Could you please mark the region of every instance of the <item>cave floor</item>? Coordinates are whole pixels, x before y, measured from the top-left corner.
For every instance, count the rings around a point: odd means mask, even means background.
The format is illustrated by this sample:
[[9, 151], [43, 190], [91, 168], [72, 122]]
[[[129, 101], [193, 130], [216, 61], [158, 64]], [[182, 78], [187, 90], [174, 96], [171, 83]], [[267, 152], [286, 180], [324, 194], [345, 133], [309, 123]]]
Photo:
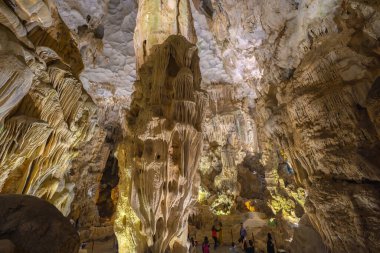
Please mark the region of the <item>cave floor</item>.
[[112, 239], [113, 240], [101, 241], [94, 241], [93, 243], [89, 243], [87, 244], [87, 248], [83, 250], [80, 250], [79, 253], [117, 253], [117, 251], [114, 246], [114, 240]]
[[[107, 241], [95, 241], [94, 244], [90, 243], [85, 250], [80, 250], [79, 253], [117, 253], [117, 251], [113, 246], [113, 240], [109, 240]], [[209, 252], [222, 253], [230, 253], [229, 248], [230, 247], [225, 246], [221, 246], [214, 250], [212, 246]], [[202, 253], [201, 247], [199, 246], [196, 251], [195, 253]], [[241, 249], [237, 249], [237, 252], [241, 253], [245, 252]]]
[[[212, 246], [210, 249], [210, 252], [213, 253], [211, 252], [220, 253], [230, 253], [229, 247], [225, 246], [220, 246], [222, 247], [218, 247], [215, 251]], [[196, 253], [202, 253], [202, 251], [201, 247], [198, 247]], [[237, 248], [236, 251], [237, 252], [242, 253], [245, 252], [241, 249]]]

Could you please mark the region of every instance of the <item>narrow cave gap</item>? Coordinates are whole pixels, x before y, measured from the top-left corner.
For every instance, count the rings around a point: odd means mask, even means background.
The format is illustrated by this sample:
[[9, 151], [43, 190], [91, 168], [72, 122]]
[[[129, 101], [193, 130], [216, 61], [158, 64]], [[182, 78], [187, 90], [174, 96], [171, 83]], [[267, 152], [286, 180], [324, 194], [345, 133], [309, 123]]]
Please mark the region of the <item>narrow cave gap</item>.
[[113, 200], [112, 192], [114, 188], [118, 185], [119, 181], [118, 170], [119, 170], [118, 165], [118, 161], [111, 152], [108, 158], [100, 183], [99, 190], [99, 196], [96, 204], [99, 212], [99, 216], [104, 219], [110, 219], [113, 215], [115, 211], [116, 206]]
[[169, 76], [174, 77], [176, 77], [180, 69], [177, 63], [176, 62], [175, 57], [174, 59], [173, 55], [170, 55], [169, 63], [167, 68], [167, 72]]
[[144, 40], [143, 43], [143, 58], [145, 59], [147, 56], [147, 52], [146, 48], [147, 44], [147, 40]]
[[117, 126], [110, 125], [105, 127], [107, 131], [107, 134], [105, 140], [105, 145], [108, 145], [110, 149], [109, 154], [102, 175], [99, 185], [99, 191], [98, 198], [96, 204], [98, 210], [99, 216], [101, 220], [106, 221], [111, 220], [116, 210], [117, 199], [116, 198], [115, 189], [118, 185], [119, 181], [119, 166], [117, 158], [114, 155], [115, 150], [117, 141], [120, 135], [120, 128], [121, 127]]
[[13, 10], [17, 7], [16, 3], [12, 3], [14, 2], [10, 0], [4, 0], [4, 3]]
[[213, 16], [214, 11], [211, 0], [204, 0], [202, 1], [202, 5], [201, 7], [205, 13], [209, 18], [212, 18]]

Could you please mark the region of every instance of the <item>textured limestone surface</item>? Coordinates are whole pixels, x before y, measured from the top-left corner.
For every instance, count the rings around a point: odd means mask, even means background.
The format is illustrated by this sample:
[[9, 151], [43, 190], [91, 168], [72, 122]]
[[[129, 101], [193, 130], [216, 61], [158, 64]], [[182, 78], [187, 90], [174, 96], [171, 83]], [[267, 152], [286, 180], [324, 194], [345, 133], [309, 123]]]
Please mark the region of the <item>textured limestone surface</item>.
[[328, 249], [324, 244], [320, 235], [316, 231], [311, 224], [309, 219], [307, 215], [304, 215], [301, 219], [298, 226], [295, 230], [293, 238], [291, 245], [292, 252], [298, 253], [305, 252], [325, 253]]
[[[83, 0], [30, 1], [9, 0], [0, 2], [0, 191], [32, 194], [47, 199], [78, 223], [83, 241], [102, 239], [113, 234], [113, 221], [119, 237], [139, 240], [144, 243], [121, 242], [122, 247], [139, 252], [148, 247], [160, 251], [168, 247], [180, 253], [186, 241], [185, 224], [161, 224], [169, 220], [168, 212], [161, 212], [161, 184], [175, 192], [168, 200], [181, 200], [178, 185], [186, 185], [186, 180], [162, 181], [152, 176], [142, 176], [130, 168], [161, 168], [164, 160], [177, 155], [176, 149], [169, 148], [174, 126], [162, 122], [177, 122], [177, 117], [191, 125], [204, 144], [202, 150], [188, 155], [200, 161], [199, 176], [200, 189], [193, 192], [182, 186], [187, 205], [192, 205], [198, 193], [198, 205], [191, 211], [195, 219], [224, 219], [231, 223], [226, 227], [235, 229], [239, 217], [249, 220], [252, 213], [261, 212], [272, 226], [278, 247], [294, 251], [309, 251], [303, 241], [310, 240], [310, 245], [333, 252], [379, 252], [380, 168], [380, 95], [379, 61], [380, 53], [380, 5], [378, 0], [266, 0], [167, 0]], [[190, 124], [198, 105], [188, 89], [179, 85], [177, 94], [171, 85], [191, 82], [191, 77], [197, 86], [188, 86], [208, 93], [209, 101], [204, 104], [204, 121]], [[155, 45], [178, 33], [197, 46], [177, 53], [177, 45], [165, 44], [171, 51]], [[199, 69], [180, 70], [196, 52], [199, 56]], [[189, 96], [183, 101], [172, 100], [172, 94]], [[153, 156], [147, 158], [142, 155], [158, 151], [160, 162]], [[199, 229], [206, 232], [212, 223], [208, 220]], [[176, 233], [159, 234], [163, 227]], [[115, 159], [116, 142], [121, 142]], [[177, 116], [169, 113], [178, 107]], [[181, 178], [178, 173], [168, 176]]]
[[[143, 252], [144, 248], [157, 252], [164, 252], [169, 248], [176, 252], [187, 252], [187, 220], [192, 207], [196, 202], [199, 179], [196, 174], [202, 148], [202, 138], [201, 125], [203, 118], [203, 109], [207, 101], [206, 93], [199, 88], [201, 79], [199, 67], [199, 60], [195, 46], [187, 41], [185, 37], [172, 35], [163, 43], [157, 47], [140, 69], [139, 74], [141, 80], [136, 82], [131, 109], [126, 116], [127, 132], [117, 151], [117, 156], [120, 166], [120, 197], [118, 203], [115, 229], [119, 242], [121, 252]], [[141, 230], [136, 229], [140, 222]]]
[[[0, 197], [1, 206], [0, 207], [0, 241], [9, 240], [13, 243], [15, 252], [36, 253], [77, 253], [79, 248], [79, 237], [76, 231], [67, 218], [66, 219], [58, 209], [48, 202], [32, 196], [9, 194], [2, 194]], [[0, 244], [0, 249], [4, 249], [7, 244]]]
[[134, 30], [136, 25], [137, 7], [137, 1], [133, 0], [88, 0], [84, 1], [68, 0], [61, 0], [56, 1], [58, 10], [62, 18], [71, 30], [80, 50], [85, 67], [81, 77], [84, 87], [91, 96], [96, 104], [102, 107], [111, 107], [116, 106], [120, 108], [129, 106], [133, 89], [133, 83], [136, 78], [136, 64], [134, 44]]
[[[236, 94], [236, 87], [228, 84], [212, 84], [205, 87], [209, 97], [204, 123], [203, 124], [204, 146], [199, 170], [201, 177], [201, 187], [199, 198], [200, 202], [206, 201], [211, 207], [214, 213], [219, 215], [224, 214], [228, 214], [237, 208], [235, 199], [242, 194], [240, 192], [246, 188], [238, 183], [239, 171], [243, 173], [245, 168], [242, 165], [246, 157], [258, 151], [257, 146], [256, 126], [250, 114], [247, 98], [241, 100]], [[250, 191], [250, 195], [255, 194]]]
[[[42, 1], [19, 1], [12, 4], [0, 4], [2, 15], [0, 28], [1, 80], [0, 99], [1, 103], [0, 154], [0, 192], [8, 193], [30, 194], [47, 200], [52, 203], [65, 215], [69, 213], [71, 203], [74, 197], [73, 190], [76, 184], [67, 182], [67, 174], [71, 161], [76, 154], [76, 146], [90, 138], [95, 124], [92, 118], [96, 110], [95, 104], [84, 90], [77, 75], [83, 66], [80, 54], [75, 44], [70, 38], [70, 31], [60, 19], [56, 10], [53, 5], [47, 5]], [[15, 32], [19, 29], [25, 32]]]
[[[293, 69], [289, 75], [273, 79], [277, 85], [268, 85], [265, 92], [258, 100], [256, 109], [260, 143], [263, 154], [263, 164], [270, 164], [272, 150], [283, 150], [288, 162], [294, 169], [297, 184], [305, 188], [307, 194], [305, 209], [313, 226], [321, 236], [324, 242], [332, 252], [370, 252], [379, 250], [378, 234], [379, 186], [379, 161], [376, 157], [379, 152], [379, 138], [376, 121], [373, 117], [373, 104], [377, 103], [375, 98], [376, 80], [379, 74], [378, 43], [379, 31], [377, 27], [378, 19], [378, 10], [354, 1], [345, 1], [338, 3], [330, 2], [330, 8], [323, 9], [324, 3], [318, 7], [326, 11], [325, 16], [320, 18], [321, 22], [309, 24], [307, 46], [304, 51], [298, 55]], [[266, 70], [274, 74], [274, 66], [267, 65]], [[279, 49], [281, 45], [281, 39], [287, 38], [282, 36], [279, 40]]]
[[[379, 216], [375, 214], [379, 208], [378, 184], [379, 162], [376, 157], [379, 152], [378, 117], [378, 110], [374, 108], [378, 105], [379, 45], [379, 13], [378, 2], [339, 1], [199, 1], [195, 8], [207, 22], [203, 22], [213, 36], [208, 37], [210, 47], [216, 45], [215, 55], [224, 55], [229, 57], [221, 57], [232, 80], [242, 80], [245, 94], [252, 94], [255, 99], [253, 119], [256, 124], [261, 163], [265, 170], [266, 188], [270, 194], [269, 205], [273, 212], [297, 223], [303, 212], [303, 205], [314, 228], [321, 236], [327, 247], [333, 252], [360, 252], [377, 251], [379, 238], [377, 233]], [[243, 67], [255, 67], [256, 71], [240, 69], [240, 79], [233, 75], [237, 63], [244, 63]], [[202, 42], [201, 30], [196, 26], [198, 38]], [[201, 68], [205, 80], [208, 68]], [[282, 173], [283, 168], [295, 177]], [[200, 22], [197, 15], [193, 14], [196, 23]], [[200, 51], [202, 67], [202, 45]], [[207, 33], [202, 31], [206, 39]]]

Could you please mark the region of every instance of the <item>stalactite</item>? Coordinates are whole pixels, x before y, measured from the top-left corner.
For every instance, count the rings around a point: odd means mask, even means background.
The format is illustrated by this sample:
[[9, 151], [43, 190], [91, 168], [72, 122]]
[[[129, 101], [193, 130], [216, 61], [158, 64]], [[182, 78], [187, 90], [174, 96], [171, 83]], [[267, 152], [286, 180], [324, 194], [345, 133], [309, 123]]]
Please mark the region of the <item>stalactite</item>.
[[[72, 67], [78, 67], [78, 63], [73, 59], [79, 55], [71, 54], [72, 60], [65, 63], [59, 55], [53, 48], [61, 48], [72, 42], [69, 37], [54, 40], [55, 36], [40, 38], [39, 42], [55, 46], [51, 47], [32, 45], [29, 40], [36, 42], [31, 34], [26, 32], [24, 24], [17, 22], [21, 15], [25, 22], [35, 22], [35, 31], [41, 28], [54, 30], [52, 22], [54, 16], [43, 1], [36, 1], [29, 3], [24, 1], [19, 3], [15, 10], [10, 10], [8, 6], [0, 3], [0, 22], [10, 29], [0, 26], [0, 92], [0, 192], [31, 194], [50, 201], [66, 215], [69, 214], [71, 202], [73, 198], [72, 185], [65, 182], [65, 176], [72, 160], [75, 155], [75, 146], [91, 137], [93, 128], [91, 119], [96, 110], [95, 106], [88, 95], [84, 91], [81, 83]], [[54, 25], [58, 29], [66, 29], [58, 17]]]

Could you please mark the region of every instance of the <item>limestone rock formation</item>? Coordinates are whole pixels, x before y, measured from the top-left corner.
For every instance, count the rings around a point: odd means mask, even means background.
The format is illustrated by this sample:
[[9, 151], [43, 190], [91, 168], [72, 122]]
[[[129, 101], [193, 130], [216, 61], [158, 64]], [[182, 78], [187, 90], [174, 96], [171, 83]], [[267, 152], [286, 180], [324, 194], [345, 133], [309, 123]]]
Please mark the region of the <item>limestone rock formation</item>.
[[323, 253], [328, 251], [322, 240], [320, 236], [315, 230], [311, 224], [309, 219], [307, 215], [304, 215], [301, 219], [298, 226], [295, 230], [293, 238], [291, 245], [292, 252], [299, 253], [304, 252], [308, 252]]
[[[257, 151], [257, 140], [255, 124], [249, 110], [247, 100], [237, 97], [235, 87], [227, 84], [213, 84], [205, 87], [209, 95], [209, 103], [206, 109], [205, 119], [203, 123], [204, 139], [204, 145], [200, 168], [202, 183], [202, 189], [207, 196], [207, 201], [215, 214], [222, 215], [230, 214], [231, 210], [236, 209], [236, 199], [240, 194], [242, 186], [238, 182], [239, 167], [247, 156]], [[200, 196], [200, 202], [206, 201], [206, 196]], [[242, 184], [249, 184], [248, 180]]]
[[[53, 5], [48, 7], [43, 1], [36, 1], [32, 3], [27, 1], [18, 1], [11, 5], [0, 5], [3, 15], [0, 22], [11, 29], [0, 26], [1, 40], [1, 90], [0, 97], [1, 109], [0, 118], [2, 126], [0, 130], [0, 192], [5, 193], [18, 193], [34, 195], [48, 200], [67, 215], [74, 196], [73, 191], [74, 184], [66, 182], [66, 176], [72, 159], [76, 152], [75, 148], [79, 143], [87, 141], [91, 136], [95, 123], [92, 118], [96, 109], [91, 99], [83, 89], [81, 83], [78, 79], [77, 74], [81, 69], [81, 59], [78, 51], [70, 36], [70, 32], [60, 19]], [[24, 25], [20, 24], [19, 19], [25, 20]]]
[[[30, 194], [49, 200], [63, 213], [77, 221], [82, 241], [97, 240], [112, 236], [114, 227], [119, 239], [120, 250], [127, 252], [163, 251], [182, 252], [186, 249], [187, 218], [191, 212], [190, 233], [209, 237], [210, 226], [221, 220], [227, 229], [238, 230], [238, 222], [244, 222], [257, 240], [258, 249], [264, 249], [266, 232], [273, 232], [278, 248], [294, 251], [308, 251], [303, 240], [309, 240], [319, 251], [344, 252], [379, 252], [380, 209], [379, 190], [380, 115], [379, 111], [380, 9], [378, 0], [235, 0], [139, 0], [33, 1], [7, 0], [0, 3], [0, 192]], [[224, 238], [232, 241], [233, 233]], [[193, 208], [197, 195], [199, 203]], [[198, 167], [201, 179], [195, 174]]]
[[[358, 252], [377, 251], [379, 238], [374, 231], [378, 229], [378, 219], [375, 214], [379, 205], [377, 197], [379, 163], [374, 154], [379, 153], [377, 105], [379, 46], [379, 10], [377, 1], [319, 1], [315, 0], [301, 1], [194, 1], [195, 9], [193, 15], [198, 38], [201, 43], [200, 50], [203, 79], [214, 80], [212, 73], [219, 73], [218, 77], [227, 74], [230, 80], [246, 83], [239, 85], [247, 97], [253, 97], [256, 114], [253, 118], [258, 126], [259, 152], [263, 154], [261, 160], [266, 171], [267, 187], [274, 201], [270, 201], [271, 208], [285, 214], [282, 210], [297, 211], [292, 206], [297, 203], [297, 187], [304, 188], [307, 198], [305, 207], [313, 226], [322, 236], [324, 242], [332, 252]], [[281, 153], [285, 154], [286, 161], [295, 173], [296, 181], [281, 178], [277, 160]], [[202, 61], [202, 52], [208, 62], [214, 62], [213, 66]], [[290, 215], [299, 218], [302, 213]], [[335, 202], [327, 196], [335, 196]], [[355, 192], [357, 197], [348, 197]], [[286, 186], [290, 182], [291, 189]], [[289, 194], [295, 197], [287, 198]]]
[[[159, 45], [141, 68], [139, 73], [141, 80], [137, 81], [130, 112], [127, 116], [128, 131], [117, 152], [121, 174], [119, 187], [120, 197], [118, 205], [116, 225], [115, 229], [119, 240], [121, 252], [134, 252], [137, 248], [141, 249], [147, 246], [153, 252], [163, 252], [176, 244], [183, 245], [176, 252], [186, 252], [187, 219], [193, 205], [195, 204], [199, 182], [197, 175], [197, 168], [202, 148], [202, 138], [201, 127], [207, 96], [200, 88], [201, 77], [199, 67], [199, 60], [195, 46], [187, 41], [184, 37], [172, 35], [163, 44]], [[138, 229], [138, 222], [141, 222], [141, 230]], [[134, 234], [141, 234], [139, 239]]]
[[1, 206], [0, 207], [0, 241], [9, 240], [15, 245], [15, 252], [36, 253], [77, 253], [79, 248], [79, 236], [67, 218], [66, 218], [51, 204], [38, 198], [32, 196], [9, 194], [2, 194], [0, 197]]
[[[309, 45], [300, 59], [300, 64], [287, 76], [283, 76], [276, 87], [270, 86], [258, 101], [257, 109], [261, 143], [264, 153], [268, 154], [274, 145], [283, 148], [295, 170], [297, 183], [307, 190], [306, 211], [312, 223], [332, 252], [365, 252], [378, 250], [378, 219], [379, 193], [378, 181], [380, 164], [375, 154], [379, 154], [379, 137], [376, 122], [371, 105], [376, 104], [376, 79], [379, 74], [378, 42], [379, 30], [374, 28], [376, 21], [375, 16], [379, 15], [376, 10], [368, 6], [349, 1], [337, 7], [330, 27], [323, 23], [315, 26], [315, 30], [310, 31]], [[264, 163], [270, 159], [264, 155]]]
[[[133, 0], [122, 0], [103, 1], [93, 0], [87, 1], [65, 0], [55, 1], [60, 15], [71, 31], [78, 45], [85, 66], [83, 72], [81, 72], [80, 77], [86, 91], [90, 94], [94, 101], [99, 107], [107, 109], [115, 107], [116, 109], [129, 107], [133, 90], [133, 84], [136, 78], [136, 63], [134, 45], [134, 32], [136, 24], [136, 18], [138, 10], [137, 1]], [[113, 120], [119, 120], [118, 116]]]

